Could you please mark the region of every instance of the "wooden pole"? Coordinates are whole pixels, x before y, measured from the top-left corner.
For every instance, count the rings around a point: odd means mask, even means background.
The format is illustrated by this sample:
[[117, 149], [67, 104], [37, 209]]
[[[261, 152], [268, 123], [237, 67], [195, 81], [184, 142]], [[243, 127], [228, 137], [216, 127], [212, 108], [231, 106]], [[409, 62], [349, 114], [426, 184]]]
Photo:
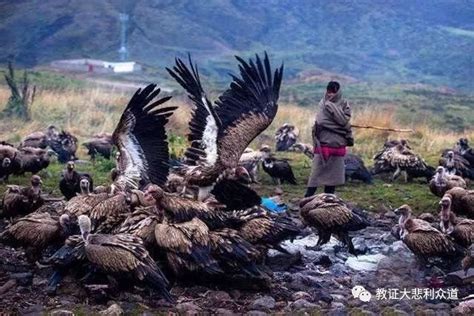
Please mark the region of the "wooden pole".
[[415, 131], [412, 129], [403, 129], [389, 128], [374, 126], [364, 125], [352, 124], [351, 126], [355, 128], [358, 128], [373, 129], [386, 131], [401, 132], [409, 132], [411, 133]]

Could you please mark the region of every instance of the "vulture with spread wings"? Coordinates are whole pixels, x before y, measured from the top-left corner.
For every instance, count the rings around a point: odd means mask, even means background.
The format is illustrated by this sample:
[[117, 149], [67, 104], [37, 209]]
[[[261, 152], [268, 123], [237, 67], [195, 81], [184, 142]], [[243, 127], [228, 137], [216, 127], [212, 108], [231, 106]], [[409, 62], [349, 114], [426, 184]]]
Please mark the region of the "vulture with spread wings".
[[245, 61], [241, 58], [236, 56], [239, 63], [240, 78], [232, 75], [232, 81], [229, 88], [222, 94], [214, 104], [209, 101], [202, 87], [198, 70], [189, 57], [189, 69], [181, 59], [176, 59], [176, 65], [171, 69], [167, 69], [171, 75], [186, 91], [196, 107], [189, 125], [191, 130], [187, 137], [191, 145], [185, 152], [187, 168], [185, 179], [187, 185], [194, 185], [199, 187], [199, 199], [204, 199], [220, 179], [220, 175], [236, 167], [243, 152], [254, 138], [266, 129], [272, 122], [277, 112], [279, 93], [283, 70], [283, 65], [273, 72], [267, 53], [262, 60], [257, 54], [254, 60]]
[[113, 142], [118, 148], [117, 168], [119, 173], [114, 183], [115, 189], [122, 191], [129, 189], [136, 189], [149, 183], [153, 183], [159, 185], [163, 185], [166, 181], [169, 169], [168, 162], [169, 156], [167, 139], [165, 126], [176, 107], [158, 107], [172, 97], [166, 97], [154, 100], [160, 94], [160, 88], [156, 89], [156, 84], [151, 84], [143, 89], [138, 89], [129, 102], [121, 117], [119, 122], [112, 136]]

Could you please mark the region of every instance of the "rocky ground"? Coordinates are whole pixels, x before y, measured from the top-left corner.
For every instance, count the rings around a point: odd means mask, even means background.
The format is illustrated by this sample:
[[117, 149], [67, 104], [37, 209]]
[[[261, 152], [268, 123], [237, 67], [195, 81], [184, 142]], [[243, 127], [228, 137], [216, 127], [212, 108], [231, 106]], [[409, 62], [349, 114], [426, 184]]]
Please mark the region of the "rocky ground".
[[[66, 277], [56, 296], [48, 296], [45, 290], [51, 269], [27, 265], [23, 252], [0, 246], [0, 314], [5, 313], [34, 315], [48, 313], [56, 315], [86, 315], [100, 313], [107, 315], [131, 314], [136, 315], [148, 315], [171, 312], [188, 315], [213, 313], [222, 315], [243, 314], [251, 315], [308, 313], [337, 315], [354, 314], [360, 315], [371, 314], [403, 315], [407, 314], [442, 315], [456, 313], [465, 315], [474, 312], [474, 300], [468, 297], [474, 290], [474, 285], [452, 285], [444, 273], [456, 270], [456, 266], [440, 267], [436, 265], [427, 266], [418, 262], [407, 248], [390, 234], [390, 230], [397, 220], [391, 211], [383, 215], [373, 214], [373, 226], [355, 234], [354, 245], [362, 254], [356, 257], [351, 255], [334, 240], [320, 249], [312, 249], [318, 238], [310, 229], [305, 230], [302, 237], [291, 242], [287, 241], [282, 246], [295, 255], [289, 256], [271, 250], [267, 263], [273, 271], [273, 280], [270, 288], [264, 291], [236, 289], [237, 285], [230, 285], [225, 288], [214, 286], [190, 286], [176, 285], [171, 292], [178, 302], [172, 307], [143, 289], [135, 288], [124, 291], [112, 291], [104, 284], [94, 284], [84, 287], [74, 276]], [[354, 286], [362, 286], [372, 295], [367, 299], [354, 298], [352, 291]], [[401, 299], [404, 288], [408, 290], [405, 297]], [[435, 294], [432, 299], [429, 288]]]

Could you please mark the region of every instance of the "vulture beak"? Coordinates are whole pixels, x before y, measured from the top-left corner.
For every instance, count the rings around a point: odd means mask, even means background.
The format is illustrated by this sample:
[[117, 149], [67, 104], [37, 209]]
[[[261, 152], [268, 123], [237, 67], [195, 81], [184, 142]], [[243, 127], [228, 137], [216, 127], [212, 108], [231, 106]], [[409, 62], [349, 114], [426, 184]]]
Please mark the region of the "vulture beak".
[[400, 215], [400, 211], [398, 207], [397, 209], [394, 209], [393, 211], [396, 215]]

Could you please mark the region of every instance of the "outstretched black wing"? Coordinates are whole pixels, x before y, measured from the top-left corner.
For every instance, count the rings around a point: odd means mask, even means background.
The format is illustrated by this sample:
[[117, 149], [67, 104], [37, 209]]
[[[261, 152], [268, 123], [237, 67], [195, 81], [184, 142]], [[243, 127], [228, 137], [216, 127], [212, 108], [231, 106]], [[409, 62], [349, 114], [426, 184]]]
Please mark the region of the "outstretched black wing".
[[140, 181], [147, 183], [153, 183], [159, 185], [163, 185], [166, 181], [169, 169], [168, 162], [169, 157], [167, 137], [166, 133], [165, 126], [176, 107], [169, 107], [159, 108], [157, 107], [167, 101], [172, 97], [165, 97], [152, 102], [161, 93], [159, 88], [155, 90], [156, 84], [151, 84], [143, 89], [138, 89], [129, 102], [113, 134], [113, 143], [118, 147], [119, 153], [118, 163], [119, 175], [115, 182], [121, 189], [130, 188], [137, 188]]
[[263, 62], [257, 54], [256, 61], [250, 60], [248, 63], [239, 57], [236, 57], [239, 62], [240, 78], [232, 75], [233, 81], [228, 90], [220, 97], [216, 103], [216, 112], [222, 124], [218, 131], [217, 144], [218, 157], [221, 163], [229, 167], [235, 166], [238, 162], [243, 151], [247, 148], [251, 141], [268, 127], [272, 122], [277, 112], [279, 93], [282, 77], [283, 69], [283, 65], [273, 73], [269, 61], [268, 55], [266, 53]]
[[199, 162], [212, 165], [216, 162], [217, 156], [216, 142], [220, 121], [215, 112], [213, 106], [206, 96], [201, 84], [197, 65], [193, 64], [190, 55], [188, 55], [189, 65], [189, 69], [181, 59], [176, 58], [175, 62], [176, 64], [172, 69], [166, 68], [170, 74], [187, 92], [189, 97], [193, 102], [195, 106], [191, 120], [189, 124], [190, 132], [187, 136], [191, 146], [185, 151], [186, 164], [191, 165], [195, 165]]

